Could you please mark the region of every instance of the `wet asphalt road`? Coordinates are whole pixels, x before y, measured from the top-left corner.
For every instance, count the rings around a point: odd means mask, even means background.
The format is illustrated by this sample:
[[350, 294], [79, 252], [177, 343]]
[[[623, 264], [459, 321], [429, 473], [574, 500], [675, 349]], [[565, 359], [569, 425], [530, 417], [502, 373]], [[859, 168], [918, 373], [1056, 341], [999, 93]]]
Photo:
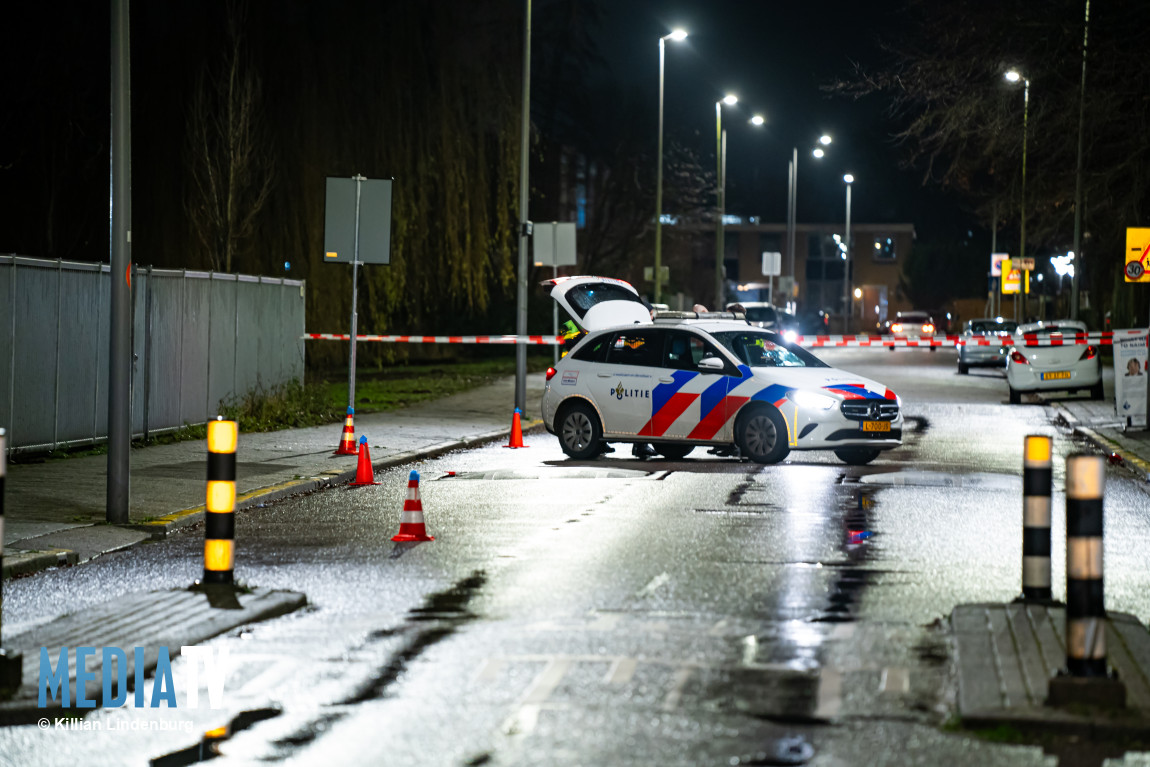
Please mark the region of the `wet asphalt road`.
[[[944, 727], [954, 692], [944, 621], [956, 603], [1011, 600], [1019, 591], [1022, 437], [1031, 432], [1055, 436], [1055, 531], [1063, 529], [1061, 483], [1064, 455], [1081, 448], [1041, 405], [1008, 406], [1000, 371], [956, 376], [952, 352], [845, 350], [821, 354], [831, 363], [885, 383], [902, 395], [909, 420], [904, 446], [863, 467], [846, 467], [828, 453], [793, 453], [785, 463], [767, 467], [715, 458], [699, 448], [684, 461], [638, 461], [624, 445], [600, 461], [569, 462], [549, 434], [528, 434], [522, 451], [492, 445], [377, 474], [378, 487], [338, 489], [276, 503], [238, 516], [236, 574], [251, 585], [304, 591], [312, 605], [304, 612], [235, 632], [210, 643], [232, 653], [226, 710], [110, 710], [88, 716], [102, 731], [42, 732], [33, 727], [0, 729], [0, 765], [138, 765], [196, 744], [200, 734], [246, 711], [255, 722], [221, 744], [216, 764], [561, 765], [769, 765], [788, 755], [815, 764], [1050, 765], [1040, 749], [989, 743]], [[202, 528], [86, 564], [13, 582], [5, 590], [5, 632], [129, 591], [187, 585], [201, 574]], [[1150, 578], [1141, 565], [1150, 534], [1146, 493], [1121, 473], [1111, 474], [1107, 490], [1107, 605], [1150, 622]], [[418, 469], [430, 544], [394, 544], [410, 468]], [[1064, 552], [1055, 534], [1054, 597], [1062, 598]], [[161, 720], [186, 732], [109, 730]]]

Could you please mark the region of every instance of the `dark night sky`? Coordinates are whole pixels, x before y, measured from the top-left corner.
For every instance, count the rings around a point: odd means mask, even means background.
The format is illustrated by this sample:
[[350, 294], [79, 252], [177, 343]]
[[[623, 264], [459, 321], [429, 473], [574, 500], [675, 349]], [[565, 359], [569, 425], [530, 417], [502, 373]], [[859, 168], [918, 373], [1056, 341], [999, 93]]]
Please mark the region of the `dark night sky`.
[[[727, 212], [785, 220], [787, 164], [793, 147], [799, 147], [799, 221], [837, 222], [844, 216], [843, 172], [854, 173], [853, 220], [914, 223], [922, 240], [962, 237], [970, 224], [959, 203], [921, 185], [920, 172], [900, 169], [891, 136], [896, 127], [884, 115], [884, 104], [873, 98], [855, 102], [826, 94], [819, 86], [851, 72], [853, 61], [874, 67], [882, 58], [879, 40], [898, 31], [900, 0], [825, 0], [815, 3], [786, 0], [596, 0], [600, 18], [592, 38], [605, 65], [600, 75], [634, 94], [645, 118], [633, 128], [655, 134], [657, 123], [658, 38], [680, 25], [691, 34], [684, 43], [667, 42], [665, 135], [693, 147], [706, 167], [714, 167], [714, 102], [728, 91], [740, 96], [740, 105], [723, 110], [728, 136]], [[104, 236], [108, 66], [108, 6], [70, 0], [63, 14], [54, 6], [27, 4], [13, 7], [12, 21], [19, 34], [0, 59], [16, 107], [0, 119], [7, 148], [0, 147], [0, 167], [67, 147], [75, 156], [68, 161], [82, 164], [96, 191], [91, 200], [68, 211], [84, 210], [90, 225], [63, 229], [95, 232], [95, 240], [85, 247], [101, 252]], [[149, 148], [166, 159], [163, 166], [136, 164], [133, 175], [170, 172], [178, 158], [152, 147], [158, 137], [182, 130], [183, 89], [218, 33], [221, 2], [153, 4], [133, 2], [133, 142], [141, 159]], [[47, 208], [45, 184], [9, 183], [0, 173], [0, 195], [14, 219], [38, 219]], [[278, 22], [303, 8], [355, 20], [360, 2], [337, 2], [321, 10], [295, 2], [273, 7]], [[543, 29], [549, 14], [563, 14], [563, 2], [533, 0], [534, 28]], [[824, 161], [813, 160], [808, 151], [823, 130], [836, 138]], [[0, 235], [0, 250], [40, 251], [40, 242], [14, 242]], [[41, 130], [49, 114], [70, 133], [57, 135]], [[767, 115], [766, 126], [754, 129], [746, 121], [754, 111]], [[533, 102], [545, 99], [540, 78], [534, 82]], [[72, 171], [69, 183], [57, 188], [80, 188]], [[146, 201], [140, 199], [137, 214], [147, 216]], [[73, 253], [76, 247], [63, 242], [60, 252]], [[35, 168], [29, 178], [49, 177]]]
[[[876, 97], [855, 101], [826, 93], [819, 87], [838, 77], [850, 76], [856, 62], [871, 69], [885, 57], [879, 43], [899, 31], [901, 3], [893, 0], [799, 2], [730, 0], [628, 0], [605, 3], [598, 43], [611, 75], [650, 89], [652, 102], [657, 104], [658, 38], [678, 26], [690, 33], [684, 42], [667, 41], [665, 79], [665, 136], [691, 137], [708, 162], [714, 162], [715, 101], [731, 91], [741, 100], [734, 109], [724, 107], [723, 126], [727, 128], [728, 212], [764, 216], [779, 223], [785, 219], [787, 167], [793, 147], [799, 148], [799, 221], [839, 221], [845, 215], [844, 172], [855, 175], [852, 205], [853, 220], [915, 223], [921, 238], [943, 238], [962, 235], [971, 224], [957, 202], [921, 185], [921, 171], [901, 169], [892, 135], [897, 129]], [[821, 161], [810, 156], [815, 139], [824, 131], [832, 135], [835, 143]], [[768, 123], [759, 129], [746, 122], [755, 112], [765, 114]], [[651, 118], [652, 131], [657, 127], [657, 108]]]

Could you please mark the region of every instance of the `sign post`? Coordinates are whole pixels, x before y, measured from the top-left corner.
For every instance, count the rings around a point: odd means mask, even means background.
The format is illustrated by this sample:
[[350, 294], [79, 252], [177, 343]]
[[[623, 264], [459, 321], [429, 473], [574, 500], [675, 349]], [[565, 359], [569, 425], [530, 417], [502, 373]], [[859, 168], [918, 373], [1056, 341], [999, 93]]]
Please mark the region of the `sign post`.
[[774, 304], [773, 290], [774, 288], [774, 277], [781, 274], [781, 252], [762, 252], [761, 256], [762, 260], [761, 273], [769, 278], [768, 285], [768, 303]]
[[1009, 254], [1005, 253], [992, 253], [990, 263], [991, 291], [992, 301], [991, 312], [992, 316], [997, 316], [1001, 315], [1001, 306], [1000, 285], [1002, 273], [1002, 262], [1010, 258]]
[[392, 179], [370, 179], [358, 174], [351, 178], [326, 177], [324, 245], [324, 263], [351, 263], [353, 271], [350, 334], [348, 408], [354, 408], [355, 392], [358, 279], [358, 267], [361, 263], [390, 264], [390, 230], [392, 207]]
[[[576, 266], [576, 223], [533, 223], [533, 258], [535, 266], [551, 265], [553, 269], [553, 278], [557, 276], [558, 266]], [[553, 301], [553, 335], [558, 336], [558, 303]], [[554, 346], [554, 361], [559, 362], [559, 347]]]
[[[1136, 228], [1132, 227], [1126, 229], [1126, 244], [1124, 273], [1126, 282], [1134, 282], [1143, 283], [1150, 282], [1150, 228]], [[1146, 403], [1148, 416], [1146, 430], [1150, 432], [1150, 386], [1147, 386]]]

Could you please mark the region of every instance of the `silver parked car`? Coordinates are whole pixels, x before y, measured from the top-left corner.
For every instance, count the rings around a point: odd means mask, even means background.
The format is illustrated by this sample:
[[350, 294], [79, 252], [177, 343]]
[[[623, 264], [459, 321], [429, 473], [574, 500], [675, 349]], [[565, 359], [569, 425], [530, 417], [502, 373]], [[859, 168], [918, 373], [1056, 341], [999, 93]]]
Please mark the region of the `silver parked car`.
[[1011, 346], [1010, 336], [1018, 326], [1017, 322], [1000, 317], [971, 319], [966, 322], [962, 334], [962, 344], [957, 346], [957, 361], [958, 373], [966, 375], [970, 367], [1005, 367], [1008, 353]]

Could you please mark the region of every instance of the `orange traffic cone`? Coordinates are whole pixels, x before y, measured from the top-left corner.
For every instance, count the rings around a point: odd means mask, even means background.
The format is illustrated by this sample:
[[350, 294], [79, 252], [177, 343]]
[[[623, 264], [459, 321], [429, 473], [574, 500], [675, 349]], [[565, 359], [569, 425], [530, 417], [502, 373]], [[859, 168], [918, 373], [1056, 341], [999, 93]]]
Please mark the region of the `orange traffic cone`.
[[373, 476], [373, 470], [370, 458], [366, 436], [361, 436], [359, 446], [359, 456], [356, 476], [354, 480], [349, 486], [356, 487], [367, 485], [375, 485], [380, 483], [374, 481]]
[[509, 448], [520, 448], [527, 447], [523, 442], [521, 428], [521, 413], [520, 409], [516, 408], [513, 414], [513, 418], [509, 444], [503, 446]]
[[432, 541], [435, 537], [427, 536], [425, 526], [419, 488], [419, 472], [412, 470], [409, 475], [408, 492], [401, 516], [401, 526], [398, 534], [392, 537], [391, 541], [404, 542]]
[[354, 411], [354, 407], [348, 407], [342, 436], [340, 444], [338, 448], [332, 455], [357, 455], [355, 443], [353, 420]]

